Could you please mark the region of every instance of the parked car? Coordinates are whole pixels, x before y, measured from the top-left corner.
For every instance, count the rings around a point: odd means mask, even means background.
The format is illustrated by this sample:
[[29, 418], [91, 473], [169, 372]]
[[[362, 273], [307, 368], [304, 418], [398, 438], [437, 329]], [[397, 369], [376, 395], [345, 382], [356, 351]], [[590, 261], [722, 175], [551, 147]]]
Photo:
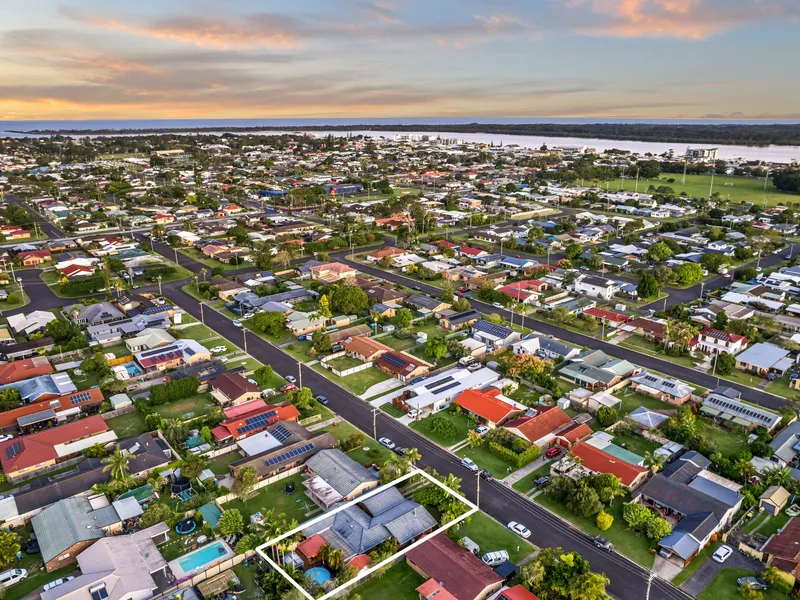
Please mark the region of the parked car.
[[328, 404], [328, 400], [326, 396], [320, 395], [316, 397], [317, 402], [318, 402], [323, 405], [327, 405]]
[[800, 506], [796, 505], [792, 505], [785, 510], [785, 512], [788, 516], [793, 517], [800, 516]]
[[4, 442], [13, 439], [13, 434], [2, 434], [4, 435], [0, 435], [0, 442]]
[[486, 470], [482, 470], [480, 473], [480, 477], [485, 480], [487, 481], [491, 481], [493, 480], [493, 476], [490, 472]]
[[392, 450], [394, 449], [396, 445], [391, 439], [384, 437], [383, 437], [378, 440], [380, 444], [387, 448], [387, 449]]
[[417, 291], [422, 291], [422, 288], [419, 286], [413, 286], [413, 289]]
[[713, 560], [719, 563], [723, 563], [729, 558], [733, 551], [730, 547], [726, 545], [722, 545], [716, 550], [712, 556]]
[[221, 345], [213, 347], [210, 351], [213, 353], [219, 353], [227, 351], [227, 347], [222, 345]]
[[531, 531], [523, 525], [514, 521], [512, 521], [507, 524], [508, 529], [515, 533], [521, 537], [526, 539], [531, 536]]
[[498, 550], [500, 551], [489, 552], [483, 555], [482, 560], [484, 563], [491, 567], [496, 567], [500, 565], [509, 560], [509, 553], [505, 550]]
[[751, 589], [756, 590], [767, 590], [769, 586], [765, 580], [751, 576], [743, 577], [737, 579], [737, 586], [742, 587], [746, 584], [750, 585]]
[[546, 457], [551, 459], [559, 456], [562, 452], [562, 448], [558, 446], [554, 446], [550, 448], [545, 453]]
[[466, 457], [461, 460], [461, 465], [466, 468], [473, 472], [477, 473], [480, 469], [474, 461]]
[[402, 457], [406, 456], [408, 454], [408, 450], [405, 448], [397, 446], [393, 450], [395, 454]]
[[234, 320], [233, 323], [234, 326], [238, 328], [242, 328], [243, 326], [241, 321], [239, 320]]
[[297, 386], [293, 384], [290, 383], [285, 385], [281, 388], [281, 392], [284, 393], [298, 389], [297, 388]]
[[0, 583], [6, 588], [20, 582], [27, 578], [28, 574], [27, 569], [11, 569], [4, 572], [0, 573]]
[[251, 378], [247, 378], [248, 383], [249, 383], [253, 385], [258, 385], [257, 381]]
[[288, 375], [286, 377], [285, 375], [285, 380], [290, 383], [295, 384], [297, 380], [296, 379], [294, 376]]
[[543, 487], [544, 486], [548, 483], [550, 478], [548, 476], [544, 476], [537, 479], [533, 482], [534, 487], [539, 488]]
[[417, 409], [413, 408], [410, 408], [406, 414], [409, 418], [414, 419], [416, 419], [418, 415], [419, 414]]
[[469, 365], [468, 364], [467, 370], [470, 372], [474, 372], [479, 370], [484, 367], [481, 363], [477, 362]]
[[476, 433], [482, 436], [488, 433], [489, 431], [489, 427], [485, 425], [478, 425], [475, 430]]
[[47, 584], [42, 587], [43, 591], [47, 591], [63, 584], [74, 579], [74, 576], [68, 576], [63, 578], [60, 578]]
[[498, 302], [494, 302], [493, 301], [492, 306], [499, 309], [503, 309], [504, 308], [503, 305]]
[[607, 539], [603, 537], [598, 536], [593, 539], [594, 544], [599, 548], [610, 552], [613, 551], [613, 544]]

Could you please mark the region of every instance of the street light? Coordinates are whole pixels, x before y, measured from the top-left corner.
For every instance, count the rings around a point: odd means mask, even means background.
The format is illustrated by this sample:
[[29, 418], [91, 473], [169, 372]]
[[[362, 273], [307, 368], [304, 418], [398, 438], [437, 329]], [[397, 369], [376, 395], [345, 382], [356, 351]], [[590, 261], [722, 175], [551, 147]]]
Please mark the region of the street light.
[[22, 301], [24, 305], [25, 301], [25, 297], [23, 281], [21, 277], [17, 277], [16, 281], [17, 281], [20, 287], [21, 292], [22, 296]]

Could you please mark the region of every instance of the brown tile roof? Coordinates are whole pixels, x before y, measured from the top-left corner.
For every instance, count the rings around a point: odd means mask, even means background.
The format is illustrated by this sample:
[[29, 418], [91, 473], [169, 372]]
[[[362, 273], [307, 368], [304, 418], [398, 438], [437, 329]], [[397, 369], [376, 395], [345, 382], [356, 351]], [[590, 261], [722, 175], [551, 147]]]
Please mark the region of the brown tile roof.
[[597, 473], [609, 473], [615, 475], [623, 485], [630, 487], [640, 475], [648, 470], [648, 469], [630, 464], [584, 442], [579, 442], [573, 446], [572, 453], [577, 457], [581, 459], [584, 467]]
[[357, 336], [340, 342], [346, 351], [369, 358], [378, 353], [392, 352], [392, 348], [381, 343], [367, 336]]
[[227, 397], [232, 400], [236, 400], [243, 395], [249, 393], [260, 393], [258, 387], [252, 384], [239, 374], [223, 373], [211, 380], [212, 388], [217, 389]]
[[[790, 520], [779, 534], [774, 535], [763, 549], [764, 553], [793, 562], [795, 567], [800, 560], [800, 519], [796, 517]], [[787, 571], [791, 572], [791, 568]]]
[[535, 416], [531, 417], [526, 416], [510, 421], [504, 425], [507, 428], [517, 429], [529, 442], [533, 443], [569, 423], [571, 419], [563, 410], [554, 406], [549, 407], [543, 407]]
[[473, 554], [463, 549], [445, 535], [440, 534], [409, 551], [406, 557], [429, 577], [442, 585], [447, 591], [460, 600], [472, 600], [483, 596], [484, 590], [488, 587], [502, 582], [502, 578]]

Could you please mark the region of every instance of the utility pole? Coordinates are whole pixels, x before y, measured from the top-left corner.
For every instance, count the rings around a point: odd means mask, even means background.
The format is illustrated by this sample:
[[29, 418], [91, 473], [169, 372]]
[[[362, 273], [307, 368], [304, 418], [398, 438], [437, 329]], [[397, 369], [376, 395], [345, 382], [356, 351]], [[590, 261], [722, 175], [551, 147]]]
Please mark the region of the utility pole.
[[712, 172], [712, 176], [710, 186], [709, 197], [709, 201], [711, 198], [711, 196], [713, 192], [713, 187], [715, 175], [715, 169], [713, 169]]
[[481, 470], [480, 470], [476, 472], [477, 487], [476, 494], [476, 505], [479, 509], [480, 505], [480, 480]]
[[655, 577], [655, 573], [651, 571], [648, 577], [648, 583], [647, 587], [646, 600], [649, 600], [652, 582]]
[[705, 282], [701, 281], [701, 287], [700, 298], [702, 301], [703, 295], [704, 283]]
[[302, 363], [298, 362], [298, 379], [299, 387], [301, 388], [303, 387], [302, 382]]
[[161, 296], [163, 295], [162, 290], [162, 283], [161, 285], [162, 280], [162, 276], [158, 274], [157, 278], [159, 287], [159, 295]]
[[204, 324], [205, 324], [204, 319], [204, 304], [202, 301], [200, 304], [201, 319], [201, 323]]
[[247, 340], [246, 336], [247, 330], [243, 325], [242, 333], [243, 331], [244, 350], [246, 354], [247, 352]]
[[377, 433], [377, 415], [379, 410], [377, 407], [373, 407], [372, 411], [373, 415], [373, 439], [377, 439], [378, 438]]

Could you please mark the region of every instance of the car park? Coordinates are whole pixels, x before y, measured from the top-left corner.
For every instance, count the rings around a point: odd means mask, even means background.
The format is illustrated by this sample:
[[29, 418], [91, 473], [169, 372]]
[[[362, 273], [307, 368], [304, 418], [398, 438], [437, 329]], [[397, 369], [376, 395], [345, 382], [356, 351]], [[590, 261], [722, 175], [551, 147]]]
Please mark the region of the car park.
[[385, 447], [390, 450], [394, 449], [396, 445], [391, 439], [384, 437], [383, 437], [378, 440], [379, 443]]
[[557, 446], [553, 446], [546, 451], [545, 455], [546, 457], [551, 459], [559, 456], [562, 452], [562, 451], [561, 447]]
[[72, 580], [76, 577], [72, 576], [68, 576], [66, 577], [57, 579], [47, 584], [43, 587], [43, 591], [47, 591], [54, 588], [59, 586]]
[[733, 551], [730, 547], [726, 545], [722, 545], [716, 550], [712, 556], [713, 560], [719, 563], [723, 563], [729, 558]]
[[523, 538], [527, 539], [531, 535], [531, 531], [523, 525], [514, 521], [512, 521], [507, 524], [508, 529]]
[[491, 567], [496, 567], [500, 565], [509, 560], [509, 553], [505, 550], [498, 550], [500, 551], [489, 552], [483, 555], [482, 560], [485, 564]]
[[743, 587], [749, 583], [751, 589], [759, 591], [767, 590], [769, 587], [768, 583], [765, 580], [751, 576], [745, 576], [737, 579], [737, 584], [739, 587]]
[[318, 402], [323, 405], [327, 405], [328, 404], [328, 400], [326, 396], [320, 395], [316, 397], [317, 402]]
[[465, 467], [471, 471], [476, 473], [480, 470], [476, 463], [472, 460], [466, 457], [461, 460], [461, 466]]

